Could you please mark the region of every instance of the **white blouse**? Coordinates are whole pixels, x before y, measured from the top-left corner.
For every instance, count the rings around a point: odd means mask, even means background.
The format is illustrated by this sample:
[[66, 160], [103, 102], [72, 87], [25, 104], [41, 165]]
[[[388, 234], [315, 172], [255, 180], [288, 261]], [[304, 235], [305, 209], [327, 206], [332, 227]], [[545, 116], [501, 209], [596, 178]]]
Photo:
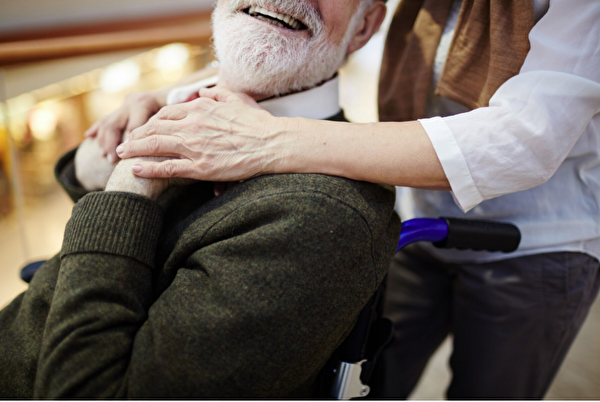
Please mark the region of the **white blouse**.
[[[511, 221], [519, 226], [524, 236], [520, 249], [516, 254], [505, 255], [477, 252], [431, 250], [445, 260], [471, 260], [482, 261], [550, 251], [581, 251], [600, 258], [600, 0], [549, 0], [533, 0], [537, 21], [529, 36], [531, 47], [519, 74], [502, 85], [490, 100], [490, 106], [468, 112], [460, 105], [431, 94], [426, 107], [430, 115], [446, 116], [420, 120], [433, 145], [452, 188], [452, 193], [404, 189], [400, 190], [399, 208], [403, 219], [418, 216], [458, 216]], [[438, 50], [432, 81], [439, 79], [452, 35], [461, 1], [456, 0]]]

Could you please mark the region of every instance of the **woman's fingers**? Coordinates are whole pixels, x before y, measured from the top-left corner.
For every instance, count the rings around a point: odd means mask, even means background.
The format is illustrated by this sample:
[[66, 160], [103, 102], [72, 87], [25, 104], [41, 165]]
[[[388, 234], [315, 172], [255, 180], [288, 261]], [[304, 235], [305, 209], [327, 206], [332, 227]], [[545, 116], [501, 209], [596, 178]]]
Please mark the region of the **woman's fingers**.
[[228, 99], [235, 93], [230, 90], [222, 87], [213, 87], [211, 88], [203, 88], [199, 90], [198, 95], [202, 98], [208, 98], [218, 102], [236, 101], [235, 98]]
[[97, 131], [100, 123], [100, 121], [96, 121], [84, 134], [85, 137], [94, 137], [97, 135]]
[[235, 93], [228, 89], [221, 87], [214, 87], [210, 88], [205, 88], [201, 89], [198, 93], [201, 98], [206, 98], [211, 99], [218, 102], [227, 102], [231, 103], [240, 102], [257, 109], [262, 109], [255, 100], [251, 97], [245, 94], [239, 93]]
[[154, 110], [151, 110], [145, 107], [133, 107], [130, 114], [125, 132], [126, 136], [132, 131], [146, 124], [155, 112]]
[[118, 160], [118, 156], [115, 151], [117, 145], [121, 142], [122, 138], [122, 129], [114, 126], [109, 126], [105, 127], [100, 127], [96, 136], [98, 143], [102, 150], [103, 155], [106, 156], [111, 163]]
[[140, 165], [136, 174], [141, 177], [149, 178], [182, 177], [199, 180], [220, 181], [233, 181], [246, 179], [267, 172], [270, 164], [280, 157], [280, 151], [274, 146], [265, 147], [264, 137], [274, 132], [278, 133], [283, 130], [274, 127], [277, 121], [266, 111], [250, 107], [241, 96], [225, 90], [211, 94], [220, 101], [209, 98], [200, 98], [190, 102], [163, 108], [144, 125], [132, 131], [127, 141], [118, 147], [117, 152], [120, 158], [125, 159], [150, 156], [165, 157], [180, 161], [166, 163], [159, 165]]
[[148, 92], [136, 93], [128, 95], [125, 101], [117, 110], [101, 118], [88, 129], [85, 133], [86, 137], [96, 137], [104, 155], [112, 162], [118, 160], [118, 156], [115, 150], [118, 144], [122, 142], [124, 134], [144, 124], [152, 115], [158, 111], [161, 106], [155, 93]]
[[180, 177], [185, 178], [193, 176], [193, 163], [191, 160], [183, 159], [170, 159], [160, 162], [137, 162], [132, 168], [134, 174], [139, 177], [146, 178], [169, 178]]
[[140, 140], [157, 134], [168, 135], [174, 134], [176, 131], [176, 123], [181, 120], [185, 119], [189, 112], [181, 105], [170, 106], [164, 107], [150, 119], [146, 121], [141, 125], [133, 129], [129, 134], [127, 139], [132, 140]]
[[176, 121], [185, 119], [188, 115], [190, 111], [189, 105], [183, 104], [176, 104], [174, 105], [166, 106], [160, 109], [160, 110], [155, 116], [156, 119], [163, 120], [169, 120]]
[[[187, 157], [187, 149], [183, 143], [182, 137], [167, 135], [151, 135], [153, 136], [143, 138], [136, 140], [129, 140], [117, 147], [117, 153], [120, 158], [125, 159], [134, 157], [157, 156], [157, 157], [166, 156]], [[136, 131], [134, 129], [133, 135]]]
[[103, 155], [106, 156], [111, 163], [117, 161], [118, 157], [115, 151], [118, 144], [122, 142], [122, 138], [128, 119], [128, 114], [119, 109], [111, 114], [100, 119], [96, 137], [99, 145], [102, 150]]

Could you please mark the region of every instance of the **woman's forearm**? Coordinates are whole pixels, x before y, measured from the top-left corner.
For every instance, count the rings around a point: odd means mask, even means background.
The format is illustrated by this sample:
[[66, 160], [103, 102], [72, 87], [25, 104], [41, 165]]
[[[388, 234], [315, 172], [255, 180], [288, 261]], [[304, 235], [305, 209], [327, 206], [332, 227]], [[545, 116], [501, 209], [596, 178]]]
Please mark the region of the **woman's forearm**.
[[293, 118], [286, 121], [286, 129], [274, 137], [278, 144], [276, 156], [265, 164], [265, 170], [270, 173], [287, 173], [291, 172], [310, 173], [319, 173], [350, 178], [356, 180], [435, 190], [451, 190], [450, 185], [425, 130], [419, 122], [354, 124]]
[[279, 173], [318, 173], [346, 177], [350, 179], [427, 189], [450, 190], [450, 185], [427, 134], [420, 122], [358, 124], [298, 118], [274, 117], [247, 97], [222, 88], [200, 91], [201, 98], [194, 101], [165, 107], [143, 126], [131, 132], [130, 141], [116, 148], [118, 155], [123, 159], [147, 156], [163, 156], [171, 159], [158, 163], [146, 162], [135, 165], [133, 169], [137, 177], [160, 178], [181, 177], [207, 181], [239, 181], [264, 174]]

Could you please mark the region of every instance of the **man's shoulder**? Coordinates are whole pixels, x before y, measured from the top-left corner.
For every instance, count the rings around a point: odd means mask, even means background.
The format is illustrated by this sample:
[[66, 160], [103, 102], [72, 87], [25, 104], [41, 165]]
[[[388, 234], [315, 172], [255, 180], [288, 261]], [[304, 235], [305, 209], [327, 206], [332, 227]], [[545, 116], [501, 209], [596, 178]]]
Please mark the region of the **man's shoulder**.
[[[179, 231], [192, 230], [192, 238], [202, 233], [211, 234], [203, 238], [210, 243], [213, 234], [218, 238], [229, 237], [238, 233], [241, 227], [260, 227], [266, 230], [288, 230], [296, 228], [306, 231], [330, 231], [332, 226], [348, 231], [365, 231], [374, 239], [395, 238], [399, 230], [398, 219], [394, 211], [395, 194], [393, 187], [317, 174], [281, 174], [263, 176], [243, 181], [221, 195], [204, 202], [200, 200], [201, 194], [191, 188], [180, 198], [171, 205], [168, 214], [174, 214], [172, 218], [166, 217], [165, 221], [173, 223]], [[188, 208], [187, 203], [193, 204]]]
[[309, 193], [327, 196], [348, 204], [367, 203], [382, 203], [392, 207], [395, 200], [395, 192], [392, 186], [376, 184], [321, 174], [280, 174], [276, 175], [268, 175], [255, 178], [242, 183], [240, 187], [244, 197], [263, 197], [283, 193], [294, 194]]
[[368, 220], [380, 222], [384, 219], [389, 219], [393, 209], [395, 200], [395, 192], [392, 186], [384, 185], [352, 180], [340, 177], [318, 174], [280, 174], [262, 176], [243, 182], [231, 190], [236, 194], [231, 194], [239, 202], [268, 202], [278, 198], [285, 198], [288, 202], [287, 207], [292, 208], [297, 207], [296, 202], [303, 203], [328, 199], [332, 207], [345, 206], [354, 210]]
[[[244, 181], [209, 201], [194, 211], [175, 229], [179, 232], [172, 236], [182, 248], [190, 249], [183, 244], [193, 245], [199, 252], [192, 256], [197, 259], [210, 258], [226, 249], [229, 261], [234, 253], [242, 253], [246, 261], [260, 261], [259, 265], [269, 261], [278, 261], [281, 266], [289, 266], [291, 255], [304, 257], [293, 264], [308, 265], [336, 262], [341, 252], [353, 261], [353, 267], [368, 276], [369, 284], [375, 286], [385, 273], [399, 233], [399, 220], [393, 209], [395, 194], [391, 187], [317, 174], [281, 174], [263, 176]], [[351, 268], [344, 264], [346, 271]]]
[[[337, 233], [343, 230], [345, 242], [351, 243], [361, 238], [363, 242], [374, 241], [377, 249], [385, 250], [388, 256], [392, 251], [393, 244], [399, 233], [399, 220], [394, 211], [395, 192], [392, 187], [318, 174], [282, 174], [263, 176], [247, 180], [236, 185], [217, 197], [209, 195], [213, 188], [206, 183], [199, 183], [184, 190], [182, 194], [174, 199], [166, 209], [164, 230], [174, 239], [202, 239], [200, 246], [234, 238], [242, 232], [251, 237], [251, 232], [261, 236], [267, 233]], [[348, 233], [358, 234], [356, 239]]]

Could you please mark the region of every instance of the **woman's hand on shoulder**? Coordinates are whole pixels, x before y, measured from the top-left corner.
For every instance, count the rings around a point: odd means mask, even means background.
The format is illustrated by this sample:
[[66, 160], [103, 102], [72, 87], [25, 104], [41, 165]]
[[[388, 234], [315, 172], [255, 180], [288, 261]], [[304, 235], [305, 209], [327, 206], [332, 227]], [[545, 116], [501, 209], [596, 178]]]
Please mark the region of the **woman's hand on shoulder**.
[[91, 128], [86, 131], [85, 136], [90, 138], [94, 137], [99, 145], [103, 155], [112, 163], [118, 161], [118, 156], [116, 152], [117, 146], [124, 140], [128, 133], [146, 123], [164, 104], [165, 100], [164, 94], [158, 90], [153, 92], [141, 92], [129, 94], [122, 105], [115, 111], [103, 117], [93, 124]]
[[138, 177], [149, 178], [159, 178], [180, 177], [210, 181], [232, 181], [241, 180], [270, 172], [270, 166], [278, 160], [277, 141], [273, 141], [284, 129], [285, 123], [264, 110], [249, 96], [232, 92], [224, 88], [202, 89], [198, 99], [185, 103], [164, 107], [144, 125], [132, 131], [129, 140], [117, 148], [117, 154], [123, 159], [146, 156], [165, 157], [171, 158], [160, 162], [141, 162], [134, 165], [133, 170]]

